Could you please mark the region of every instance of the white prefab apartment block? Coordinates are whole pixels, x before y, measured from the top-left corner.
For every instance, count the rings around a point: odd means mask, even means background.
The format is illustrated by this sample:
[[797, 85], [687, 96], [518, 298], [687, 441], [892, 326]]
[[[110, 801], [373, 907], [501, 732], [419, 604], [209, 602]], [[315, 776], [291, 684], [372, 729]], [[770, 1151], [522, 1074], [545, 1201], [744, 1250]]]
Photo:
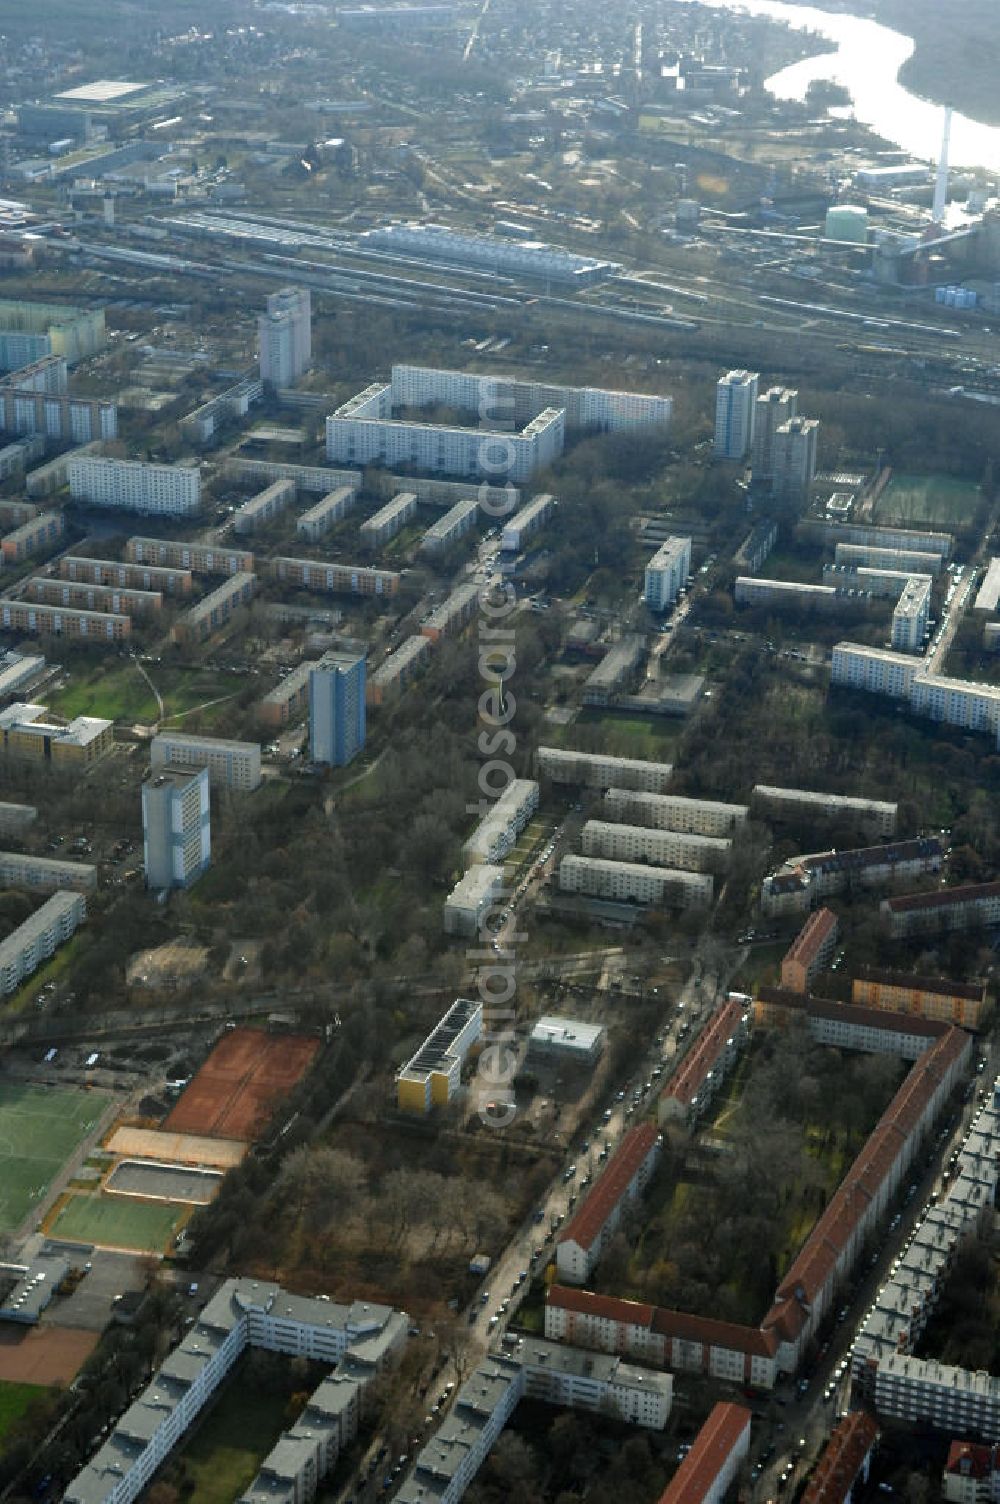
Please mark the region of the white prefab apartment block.
[[894, 650], [913, 653], [921, 653], [927, 636], [931, 597], [931, 581], [925, 577], [909, 579], [903, 589], [893, 613], [891, 641]]
[[539, 746], [538, 751], [538, 766], [540, 774], [554, 783], [608, 790], [614, 786], [623, 791], [642, 791], [659, 795], [668, 787], [673, 770], [671, 764], [592, 753], [550, 746]]
[[644, 600], [650, 610], [661, 611], [672, 605], [685, 585], [691, 569], [691, 538], [671, 536], [657, 549], [646, 565], [644, 583]]
[[93, 865], [43, 857], [31, 856], [20, 852], [0, 851], [0, 887], [12, 887], [41, 892], [71, 891], [84, 892], [97, 889], [97, 868]]
[[211, 786], [246, 792], [257, 789], [261, 781], [261, 749], [258, 743], [201, 736], [177, 732], [159, 732], [150, 743], [150, 762], [154, 771], [207, 768]]
[[816, 470], [819, 424], [817, 420], [796, 416], [777, 427], [774, 432], [772, 448], [772, 488], [775, 499], [788, 505], [802, 504], [807, 500]]
[[232, 519], [234, 531], [241, 535], [252, 531], [271, 520], [295, 500], [296, 491], [293, 481], [279, 478], [237, 508]]
[[421, 552], [433, 554], [448, 548], [474, 529], [479, 509], [478, 501], [465, 499], [459, 501], [442, 516], [424, 533], [419, 546]]
[[669, 794], [655, 794], [616, 786], [608, 788], [604, 796], [602, 814], [607, 820], [662, 830], [685, 832], [695, 835], [715, 837], [730, 836], [745, 825], [749, 813], [746, 806]]
[[478, 863], [495, 864], [501, 862], [512, 848], [538, 806], [539, 786], [535, 780], [515, 779], [510, 782], [486, 813], [462, 848], [467, 865]]
[[311, 360], [311, 296], [308, 289], [287, 287], [268, 296], [266, 313], [258, 318], [259, 368], [261, 381], [275, 388], [289, 387], [310, 368]]
[[911, 707], [916, 714], [924, 715], [933, 720], [971, 731], [997, 731], [1000, 727], [1000, 686], [948, 678], [943, 676], [918, 673], [912, 682]]
[[767, 482], [773, 480], [773, 445], [775, 430], [797, 415], [798, 391], [776, 386], [756, 398], [751, 451], [751, 464], [754, 483]]
[[346, 516], [357, 500], [357, 489], [352, 486], [341, 486], [332, 490], [299, 516], [296, 522], [296, 531], [299, 536], [309, 541], [315, 541], [321, 537]]
[[887, 545], [864, 544], [848, 542], [837, 542], [835, 550], [835, 563], [859, 569], [864, 568], [905, 572], [909, 577], [920, 574], [939, 575], [945, 559], [937, 551], [897, 548]]
[[295, 1295], [270, 1282], [233, 1278], [224, 1282], [156, 1372], [148, 1386], [119, 1419], [107, 1440], [70, 1484], [64, 1496], [67, 1504], [132, 1504], [246, 1351], [252, 1347], [337, 1366], [312, 1394], [297, 1421], [266, 1458], [246, 1498], [280, 1500], [282, 1504], [308, 1504], [318, 1484], [356, 1434], [363, 1388], [390, 1363], [405, 1341], [410, 1319], [406, 1314], [384, 1306], [357, 1301], [349, 1304]]
[[187, 515], [196, 512], [200, 505], [200, 469], [195, 465], [170, 465], [86, 455], [69, 460], [68, 474], [71, 496], [92, 506], [114, 508], [152, 514]]
[[[327, 457], [332, 463], [406, 465], [432, 473], [477, 476], [523, 481], [561, 455], [567, 430], [612, 431], [666, 424], [670, 419], [672, 400], [656, 396], [517, 381], [508, 377], [397, 365], [392, 368], [391, 384], [373, 384], [327, 417]], [[470, 426], [445, 426], [395, 417], [400, 410], [425, 408], [441, 404], [470, 414]]]
[[654, 867], [639, 863], [612, 860], [571, 854], [562, 859], [559, 870], [560, 891], [615, 901], [657, 904], [667, 902], [683, 907], [702, 906], [711, 903], [713, 892], [713, 879], [711, 875], [675, 869]]
[[209, 867], [211, 852], [210, 829], [210, 798], [208, 769], [154, 773], [142, 786], [142, 805], [146, 885], [153, 890], [189, 887]]
[[498, 864], [478, 863], [471, 866], [459, 880], [445, 900], [443, 924], [445, 933], [472, 937], [480, 933], [485, 915], [495, 908], [496, 900], [504, 893], [504, 868]]
[[418, 498], [413, 492], [401, 492], [360, 525], [359, 532], [359, 539], [369, 547], [380, 547], [397, 535], [416, 514], [418, 505]]
[[86, 917], [86, 901], [80, 893], [63, 891], [54, 894], [10, 935], [0, 943], [0, 993], [6, 996], [15, 991], [22, 980], [33, 973], [42, 962], [52, 956], [59, 945], [69, 938]]
[[741, 461], [746, 457], [751, 447], [754, 430], [759, 378], [758, 373], [744, 370], [732, 370], [717, 382], [714, 440], [714, 454], [717, 459]]
[[732, 848], [732, 839], [588, 819], [581, 832], [581, 850], [583, 855], [632, 862], [642, 862], [696, 872], [719, 871], [727, 861]]
[[910, 698], [914, 680], [920, 670], [920, 663], [907, 653], [892, 651], [841, 641], [832, 649], [831, 684], [906, 700]]
[[773, 817], [800, 818], [812, 821], [827, 821], [842, 818], [852, 818], [873, 834], [889, 837], [895, 834], [898, 808], [896, 803], [787, 787], [755, 785], [751, 794], [753, 805]]
[[501, 549], [505, 552], [518, 552], [529, 538], [544, 527], [552, 517], [556, 504], [555, 499], [551, 494], [543, 493], [533, 498], [520, 509], [503, 527], [501, 535]]

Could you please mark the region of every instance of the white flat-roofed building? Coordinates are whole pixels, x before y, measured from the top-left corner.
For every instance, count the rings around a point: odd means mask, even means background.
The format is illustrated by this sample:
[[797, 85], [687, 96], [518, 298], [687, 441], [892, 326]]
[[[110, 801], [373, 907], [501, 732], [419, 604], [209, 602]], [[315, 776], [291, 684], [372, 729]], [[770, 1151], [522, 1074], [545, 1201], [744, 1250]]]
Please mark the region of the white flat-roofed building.
[[978, 611], [991, 612], [996, 612], [1000, 603], [1000, 558], [994, 556], [990, 561], [987, 571], [974, 602], [973, 609]]
[[478, 862], [492, 864], [500, 862], [516, 844], [518, 836], [528, 823], [538, 806], [539, 786], [534, 780], [513, 779], [487, 811], [463, 847], [467, 866]]
[[894, 650], [913, 653], [922, 652], [928, 628], [931, 599], [931, 581], [926, 578], [920, 579], [914, 578], [907, 580], [893, 613], [891, 642]]
[[454, 1098], [461, 1086], [462, 1065], [468, 1053], [481, 1036], [483, 1023], [483, 1006], [481, 1001], [458, 998], [397, 1075], [397, 1105], [402, 1110], [426, 1113], [434, 1106], [444, 1106]]
[[635, 790], [660, 794], [668, 787], [673, 770], [671, 764], [580, 751], [558, 747], [540, 746], [538, 750], [538, 765], [540, 774], [554, 783], [608, 790], [614, 785], [623, 790]]
[[713, 837], [730, 836], [745, 825], [748, 813], [746, 806], [669, 794], [658, 794], [612, 786], [605, 793], [601, 813], [607, 820], [666, 831], [686, 832], [695, 835]]
[[255, 592], [256, 578], [253, 574], [239, 573], [225, 580], [177, 619], [172, 630], [174, 641], [195, 643], [204, 641], [228, 622], [235, 612], [249, 604]]
[[915, 678], [920, 670], [920, 662], [909, 654], [847, 642], [840, 642], [832, 649], [831, 684], [903, 700], [910, 700]]
[[830, 585], [780, 580], [761, 577], [738, 576], [734, 586], [734, 601], [738, 605], [829, 611], [852, 603], [846, 593]]
[[798, 415], [775, 427], [772, 444], [772, 492], [777, 501], [789, 506], [800, 505], [807, 501], [816, 471], [819, 421]]
[[0, 747], [5, 754], [35, 761], [50, 762], [54, 767], [81, 768], [97, 761], [111, 751], [114, 739], [112, 721], [103, 718], [78, 716], [66, 725], [56, 724], [50, 720], [45, 706], [35, 703], [15, 702], [0, 711]]
[[875, 834], [888, 837], [895, 833], [898, 807], [895, 803], [809, 790], [758, 784], [754, 786], [751, 797], [753, 805], [772, 816], [803, 817], [813, 821], [829, 821], [847, 817], [852, 818]]
[[402, 223], [364, 232], [359, 238], [359, 244], [412, 255], [419, 259], [484, 269], [508, 276], [523, 276], [544, 281], [585, 287], [604, 280], [621, 269], [619, 264], [578, 254], [537, 241], [520, 241], [493, 234], [461, 232], [436, 224]]
[[12, 887], [41, 892], [73, 891], [78, 892], [94, 891], [97, 886], [97, 868], [93, 865], [30, 855], [9, 851], [0, 851], [0, 887]]
[[86, 904], [82, 893], [62, 891], [54, 894], [10, 935], [0, 943], [0, 993], [6, 996], [15, 991], [22, 980], [33, 973], [44, 960], [52, 956], [59, 945], [69, 938], [86, 917]]
[[602, 1054], [606, 1038], [605, 1026], [553, 1015], [543, 1015], [535, 1024], [529, 1036], [528, 1045], [528, 1060], [553, 1060], [587, 1066], [593, 1066]]
[[128, 562], [147, 565], [163, 566], [186, 573], [229, 576], [253, 572], [254, 556], [249, 550], [220, 547], [214, 544], [201, 544], [194, 542], [132, 537], [127, 542], [125, 551]]
[[71, 496], [92, 506], [116, 508], [152, 514], [185, 515], [196, 512], [201, 505], [200, 470], [196, 465], [171, 465], [87, 455], [70, 459], [68, 474]]
[[476, 863], [471, 866], [457, 882], [445, 901], [443, 921], [445, 933], [471, 937], [480, 933], [484, 916], [494, 908], [497, 900], [504, 892], [504, 870], [502, 866], [488, 863]]
[[457, 427], [393, 418], [392, 388], [369, 388], [362, 397], [340, 407], [326, 419], [326, 457], [331, 463], [359, 467], [375, 463], [391, 468], [402, 465], [431, 474], [485, 477], [494, 481], [505, 476], [514, 483], [522, 483], [557, 459], [564, 451], [565, 415], [562, 409], [545, 408], [516, 432], [498, 431], [493, 438], [487, 426]]
[[247, 1279], [227, 1279], [203, 1308], [142, 1393], [119, 1419], [111, 1434], [67, 1488], [66, 1504], [132, 1504], [246, 1351], [252, 1347], [338, 1366], [310, 1397], [293, 1427], [265, 1460], [248, 1497], [254, 1501], [277, 1498], [284, 1504], [308, 1504], [323, 1476], [356, 1433], [360, 1401], [365, 1386], [392, 1361], [404, 1342], [410, 1322], [406, 1314], [385, 1306], [360, 1302], [348, 1304], [290, 1294], [274, 1283]]
[[548, 493], [542, 493], [528, 501], [503, 527], [501, 535], [501, 549], [505, 552], [519, 552], [528, 538], [539, 531], [552, 519], [556, 506], [555, 497]]
[[447, 549], [474, 529], [479, 509], [478, 502], [470, 498], [459, 501], [453, 506], [424, 533], [419, 546], [421, 552], [433, 554]]
[[278, 479], [237, 507], [232, 519], [234, 530], [240, 534], [248, 533], [277, 516], [295, 499], [295, 487], [293, 481], [286, 479]]
[[1000, 685], [971, 682], [918, 672], [912, 683], [911, 704], [914, 713], [927, 716], [933, 720], [972, 731], [1000, 731]]
[[321, 537], [346, 516], [357, 500], [357, 489], [353, 486], [339, 486], [330, 491], [311, 507], [301, 514], [296, 521], [296, 533], [309, 541], [315, 541]]
[[775, 430], [797, 414], [798, 391], [775, 386], [756, 398], [754, 422], [751, 447], [751, 463], [753, 480], [757, 484], [770, 482], [773, 478], [773, 443]]
[[14, 693], [39, 675], [45, 666], [45, 657], [38, 654], [21, 654], [11, 651], [0, 657], [0, 700]]
[[559, 886], [561, 891], [623, 902], [632, 901], [640, 903], [673, 903], [682, 907], [703, 906], [711, 903], [713, 892], [712, 875], [667, 868], [651, 867], [645, 864], [570, 854], [562, 859], [559, 869]]
[[416, 514], [419, 500], [414, 493], [405, 491], [399, 493], [359, 526], [359, 537], [366, 546], [374, 548], [382, 546], [398, 534]]
[[207, 768], [211, 785], [246, 792], [257, 789], [261, 781], [261, 749], [258, 743], [224, 739], [162, 730], [152, 740], [150, 747], [150, 762], [153, 770]]
[[672, 1375], [625, 1362], [618, 1356], [598, 1354], [528, 1335], [517, 1349], [514, 1359], [521, 1365], [525, 1378], [524, 1397], [599, 1414], [611, 1412], [620, 1422], [634, 1424], [652, 1430], [663, 1430], [669, 1416], [672, 1399]]
[[581, 832], [581, 850], [583, 855], [650, 864], [698, 872], [719, 871], [727, 861], [732, 849], [732, 839], [588, 819]]
[[644, 579], [644, 601], [651, 611], [664, 611], [675, 602], [680, 591], [684, 588], [691, 569], [691, 538], [672, 536], [659, 546], [646, 565]]
[[210, 865], [211, 851], [209, 775], [207, 768], [188, 770], [154, 771], [142, 785], [142, 806], [144, 849], [144, 865], [147, 887], [154, 890], [188, 887], [196, 881]]
[[311, 294], [308, 288], [286, 287], [268, 296], [266, 312], [258, 318], [259, 368], [261, 382], [278, 389], [291, 387], [309, 368], [311, 363]]
[[758, 391], [759, 373], [744, 370], [732, 370], [717, 381], [714, 441], [714, 454], [716, 459], [739, 461], [745, 459], [752, 445]]
[[823, 568], [823, 583], [842, 590], [852, 590], [864, 593], [874, 598], [898, 599], [908, 581], [915, 580], [932, 584], [932, 576], [928, 573], [912, 573], [898, 569], [875, 568], [845, 564], [827, 564]]
[[515, 425], [526, 424], [547, 408], [564, 411], [566, 430], [597, 431], [620, 431], [668, 424], [673, 409], [670, 397], [595, 388], [578, 388], [516, 379], [505, 375], [477, 373], [394, 364], [391, 374], [390, 402], [393, 407], [420, 407], [431, 404], [441, 404], [474, 414], [488, 422], [490, 417]]
[[908, 575], [927, 574], [936, 577], [944, 566], [944, 558], [936, 552], [928, 550], [902, 549], [875, 545], [838, 542], [835, 549], [835, 563], [857, 568], [889, 569], [904, 572]]
[[417, 634], [409, 637], [383, 661], [377, 670], [366, 679], [366, 702], [371, 705], [380, 705], [393, 693], [401, 690], [425, 664], [432, 650], [432, 639], [422, 634]]
[[821, 531], [826, 540], [906, 552], [913, 551], [933, 553], [943, 560], [947, 560], [951, 554], [954, 540], [950, 533], [858, 523], [831, 522], [823, 525]]

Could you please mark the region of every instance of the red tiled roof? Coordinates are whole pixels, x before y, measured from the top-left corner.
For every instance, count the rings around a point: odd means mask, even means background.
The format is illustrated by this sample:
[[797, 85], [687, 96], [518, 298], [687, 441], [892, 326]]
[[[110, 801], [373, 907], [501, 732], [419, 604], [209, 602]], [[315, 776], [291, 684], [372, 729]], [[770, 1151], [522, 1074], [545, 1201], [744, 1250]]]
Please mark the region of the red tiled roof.
[[[800, 1299], [810, 1306], [834, 1268], [857, 1223], [887, 1175], [945, 1069], [968, 1046], [969, 1036], [962, 1030], [951, 1026], [924, 1054], [919, 1057], [822, 1214], [778, 1288], [776, 1303], [792, 1298]], [[768, 1327], [775, 1310], [763, 1322]]]
[[993, 1471], [1000, 1470], [1000, 1458], [997, 1448], [984, 1445], [979, 1445], [960, 1440], [956, 1440], [951, 1443], [945, 1467], [947, 1473], [979, 1479], [985, 1478]]
[[805, 965], [810, 964], [823, 944], [837, 927], [837, 917], [827, 906], [817, 910], [808, 918], [786, 954], [784, 960], [796, 960]]
[[658, 1137], [658, 1128], [653, 1124], [643, 1124], [631, 1129], [609, 1161], [603, 1173], [580, 1208], [560, 1234], [559, 1244], [573, 1240], [582, 1248], [589, 1248], [595, 1242], [613, 1210], [618, 1205], [639, 1168], [653, 1147]]
[[644, 1327], [651, 1328], [656, 1311], [655, 1306], [554, 1284], [548, 1290], [547, 1303], [572, 1312]]
[[906, 895], [899, 895], [883, 900], [883, 906], [890, 912], [905, 912], [922, 909], [956, 905], [981, 899], [1000, 896], [1000, 881], [981, 884], [970, 884]]
[[652, 1329], [654, 1333], [665, 1337], [702, 1343], [750, 1355], [771, 1358], [777, 1350], [777, 1342], [771, 1335], [758, 1328], [693, 1315], [667, 1308], [655, 1307], [653, 1316]]
[[889, 1031], [929, 1037], [941, 1037], [950, 1026], [947, 1022], [922, 1018], [912, 1014], [866, 1007], [858, 1004], [845, 1004], [798, 993], [780, 987], [760, 986], [757, 996], [761, 1003], [805, 1013], [809, 1017], [822, 1018]]
[[878, 1439], [879, 1431], [875, 1421], [863, 1411], [852, 1411], [835, 1427], [802, 1495], [802, 1504], [842, 1504], [859, 1472], [869, 1451]]
[[659, 1504], [701, 1504], [708, 1494], [751, 1420], [751, 1412], [743, 1406], [720, 1402], [715, 1405], [701, 1429], [690, 1451], [659, 1500]]
[[740, 1023], [744, 1004], [730, 999], [710, 1020], [677, 1070], [668, 1081], [661, 1094], [662, 1098], [671, 1098], [688, 1106], [697, 1094], [722, 1052], [728, 1040]]

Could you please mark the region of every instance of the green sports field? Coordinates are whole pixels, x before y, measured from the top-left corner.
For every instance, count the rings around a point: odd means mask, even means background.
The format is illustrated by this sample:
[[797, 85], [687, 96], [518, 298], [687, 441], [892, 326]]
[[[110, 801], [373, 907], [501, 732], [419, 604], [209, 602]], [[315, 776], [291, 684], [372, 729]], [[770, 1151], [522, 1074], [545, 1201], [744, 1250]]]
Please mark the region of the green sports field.
[[67, 1088], [44, 1087], [17, 1083], [0, 1084], [0, 1235], [16, 1229], [47, 1191], [58, 1171], [98, 1120], [109, 1099], [97, 1093]]
[[900, 473], [894, 475], [877, 502], [875, 519], [879, 525], [953, 527], [973, 518], [982, 499], [976, 483], [954, 477], [939, 475], [921, 475]]
[[5, 1435], [13, 1429], [20, 1418], [28, 1409], [35, 1399], [49, 1393], [44, 1386], [22, 1383], [0, 1381], [0, 1445], [3, 1442]]
[[96, 1194], [74, 1193], [62, 1204], [48, 1232], [53, 1236], [103, 1246], [157, 1252], [164, 1249], [190, 1211], [188, 1206], [167, 1202], [148, 1202], [137, 1198], [101, 1193]]

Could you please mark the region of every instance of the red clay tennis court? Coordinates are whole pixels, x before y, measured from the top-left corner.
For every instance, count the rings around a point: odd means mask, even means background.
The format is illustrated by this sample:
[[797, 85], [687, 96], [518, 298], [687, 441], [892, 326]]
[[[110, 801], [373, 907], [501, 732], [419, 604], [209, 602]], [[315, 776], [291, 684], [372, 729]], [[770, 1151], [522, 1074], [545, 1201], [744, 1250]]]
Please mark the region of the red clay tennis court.
[[282, 1098], [288, 1094], [307, 1071], [321, 1045], [317, 1038], [303, 1035], [274, 1035], [250, 1028], [231, 1030], [220, 1039], [163, 1124], [165, 1131], [207, 1135], [246, 1140], [262, 1127]]

